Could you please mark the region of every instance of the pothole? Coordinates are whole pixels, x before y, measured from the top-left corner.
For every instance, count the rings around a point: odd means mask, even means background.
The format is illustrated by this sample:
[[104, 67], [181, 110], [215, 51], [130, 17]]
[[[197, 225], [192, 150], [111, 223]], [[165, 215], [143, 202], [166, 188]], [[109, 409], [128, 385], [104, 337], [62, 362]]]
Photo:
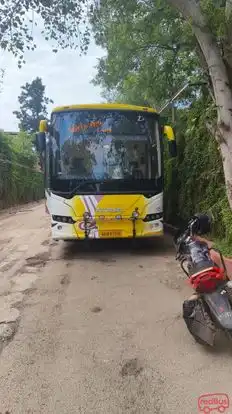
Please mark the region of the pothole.
[[92, 275], [91, 280], [93, 280], [97, 279], [97, 276], [93, 276]]
[[135, 359], [130, 359], [124, 362], [124, 363], [121, 369], [120, 373], [122, 377], [131, 376], [137, 377], [143, 370], [143, 368], [141, 364], [137, 358], [133, 358]]
[[40, 244], [43, 246], [48, 246], [49, 244], [49, 240], [45, 240]]
[[16, 323], [3, 323], [1, 324], [0, 325], [0, 340], [1, 342], [5, 342], [11, 340], [15, 334], [16, 330]]
[[22, 292], [26, 295], [30, 295], [36, 292], [37, 290], [37, 288], [32, 287], [30, 288], [29, 288], [23, 291], [25, 292]]
[[61, 276], [60, 284], [63, 285], [69, 285], [70, 283], [70, 278], [68, 274], [64, 274], [66, 275]]
[[100, 306], [96, 306], [92, 308], [91, 311], [91, 312], [96, 313], [98, 313], [102, 311], [102, 308]]
[[50, 254], [49, 252], [45, 252], [45, 253], [38, 254], [34, 256], [27, 258], [26, 261], [29, 266], [36, 267], [44, 267], [47, 262], [48, 262], [50, 258]]
[[0, 267], [0, 271], [3, 272], [5, 272], [11, 269], [18, 261], [16, 258], [15, 260], [13, 260], [8, 263], [4, 264]]
[[1, 323], [0, 326], [0, 354], [4, 348], [13, 340], [15, 335], [16, 335], [19, 325], [19, 320], [15, 322], [5, 323]]

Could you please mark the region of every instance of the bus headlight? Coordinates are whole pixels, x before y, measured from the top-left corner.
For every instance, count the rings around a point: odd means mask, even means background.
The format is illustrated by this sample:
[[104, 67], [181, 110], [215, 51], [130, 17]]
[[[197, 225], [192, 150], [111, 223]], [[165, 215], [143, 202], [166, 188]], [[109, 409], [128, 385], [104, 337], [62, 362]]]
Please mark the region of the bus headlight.
[[148, 222], [156, 220], [159, 220], [163, 218], [163, 213], [152, 213], [154, 214], [150, 214], [146, 215], [146, 216], [143, 220], [144, 222]]
[[64, 223], [73, 224], [75, 224], [76, 220], [75, 222], [72, 217], [67, 216], [63, 216], [53, 215], [52, 216], [53, 221]]

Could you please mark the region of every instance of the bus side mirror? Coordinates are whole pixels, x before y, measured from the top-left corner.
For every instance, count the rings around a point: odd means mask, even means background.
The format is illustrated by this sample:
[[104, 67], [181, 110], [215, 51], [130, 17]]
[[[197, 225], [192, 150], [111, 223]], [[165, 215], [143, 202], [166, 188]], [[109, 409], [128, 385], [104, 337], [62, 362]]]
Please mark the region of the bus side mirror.
[[44, 132], [40, 132], [36, 134], [36, 138], [35, 142], [37, 151], [41, 154], [45, 151], [46, 141], [45, 134]]
[[163, 130], [164, 134], [168, 140], [169, 149], [169, 153], [172, 158], [176, 157], [177, 155], [177, 147], [175, 138], [173, 128], [171, 126], [165, 125]]
[[176, 140], [172, 140], [174, 141], [169, 141], [169, 151], [170, 157], [174, 158], [177, 157], [177, 149]]
[[44, 133], [48, 132], [48, 124], [47, 120], [40, 120], [39, 127], [39, 132]]

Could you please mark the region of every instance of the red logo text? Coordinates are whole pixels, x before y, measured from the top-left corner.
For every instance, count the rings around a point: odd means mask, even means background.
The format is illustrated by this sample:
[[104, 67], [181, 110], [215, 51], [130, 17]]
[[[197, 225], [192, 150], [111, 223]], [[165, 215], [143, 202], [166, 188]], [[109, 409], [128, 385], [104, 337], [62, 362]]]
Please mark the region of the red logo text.
[[201, 395], [198, 399], [198, 406], [199, 412], [205, 413], [205, 414], [213, 412], [224, 413], [226, 413], [226, 411], [229, 407], [229, 398], [227, 394], [221, 393], [217, 393], [213, 394], [209, 394]]

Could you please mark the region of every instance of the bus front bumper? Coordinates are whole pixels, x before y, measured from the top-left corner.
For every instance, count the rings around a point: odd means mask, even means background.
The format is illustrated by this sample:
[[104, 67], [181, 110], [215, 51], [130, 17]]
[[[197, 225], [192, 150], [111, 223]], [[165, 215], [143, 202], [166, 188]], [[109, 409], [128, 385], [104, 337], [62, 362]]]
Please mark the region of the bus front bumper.
[[148, 238], [163, 236], [164, 232], [162, 220], [156, 220], [146, 223], [141, 220], [132, 221], [128, 220], [122, 220], [121, 222], [109, 220], [110, 221], [105, 220], [104, 223], [96, 222], [94, 226], [84, 224], [83, 221], [78, 221], [74, 224], [64, 223], [60, 223], [52, 224], [52, 238], [56, 240], [71, 240], [100, 239], [115, 239]]

